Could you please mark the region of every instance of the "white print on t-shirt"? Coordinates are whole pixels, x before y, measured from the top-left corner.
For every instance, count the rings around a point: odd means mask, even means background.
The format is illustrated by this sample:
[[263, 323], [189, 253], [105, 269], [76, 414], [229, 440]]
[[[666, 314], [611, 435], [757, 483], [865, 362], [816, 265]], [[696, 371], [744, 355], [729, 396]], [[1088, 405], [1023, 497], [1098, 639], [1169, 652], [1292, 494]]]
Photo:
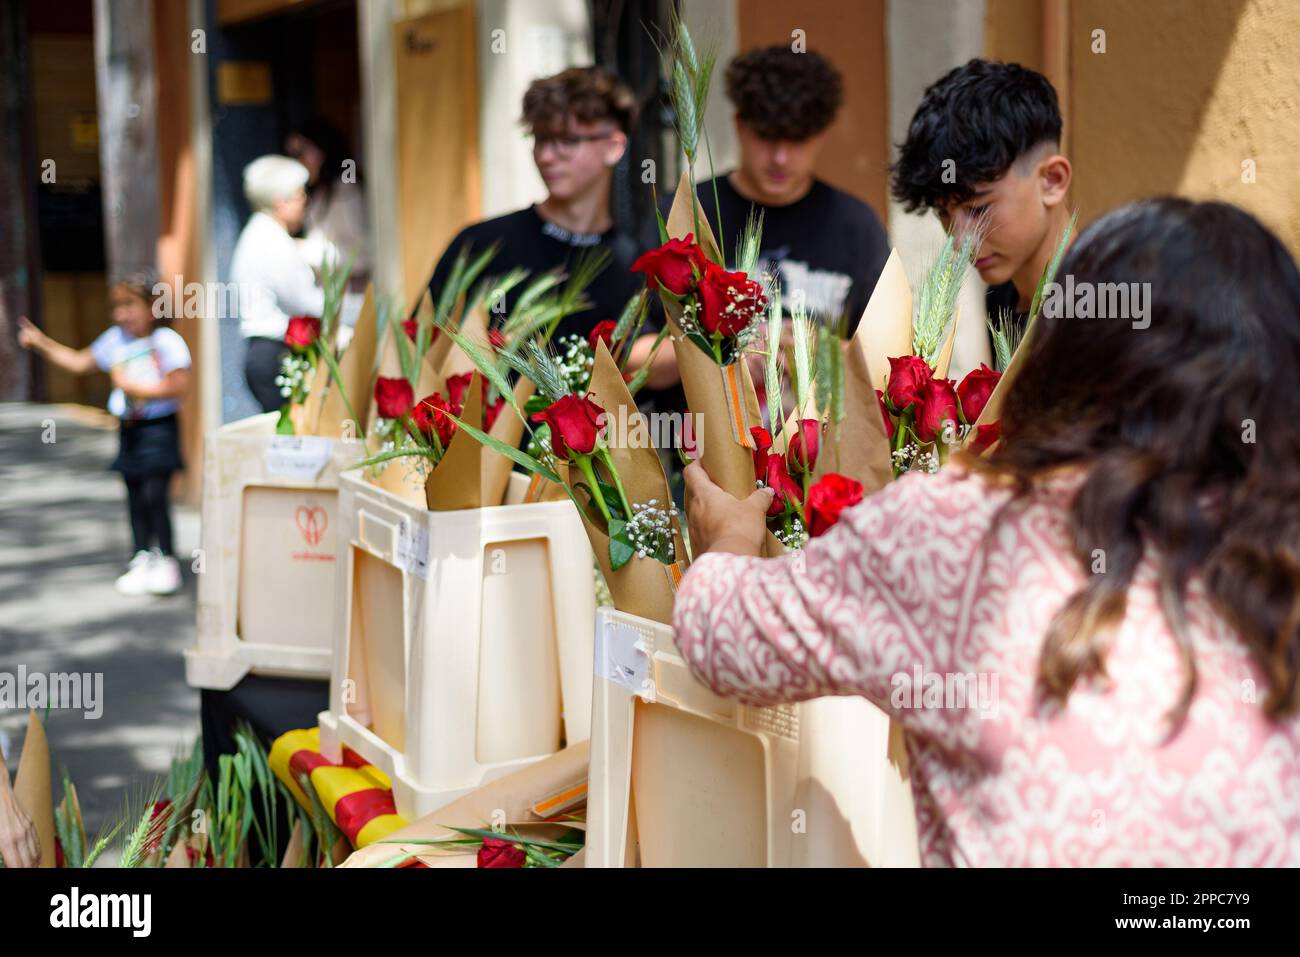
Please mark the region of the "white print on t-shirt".
[[852, 278], [842, 273], [813, 269], [805, 262], [788, 259], [777, 261], [765, 260], [762, 265], [763, 271], [780, 277], [782, 285], [782, 295], [788, 306], [793, 306], [791, 299], [802, 291], [803, 303], [809, 312], [831, 319], [837, 318], [844, 308], [852, 285]]

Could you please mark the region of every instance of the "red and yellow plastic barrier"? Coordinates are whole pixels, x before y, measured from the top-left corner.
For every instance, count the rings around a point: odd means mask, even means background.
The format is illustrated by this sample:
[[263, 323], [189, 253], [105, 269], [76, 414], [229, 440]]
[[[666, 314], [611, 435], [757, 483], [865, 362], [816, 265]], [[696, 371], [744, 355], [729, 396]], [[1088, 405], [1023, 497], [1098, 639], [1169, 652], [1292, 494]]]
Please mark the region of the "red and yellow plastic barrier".
[[311, 802], [298, 783], [298, 775], [306, 774], [326, 812], [355, 848], [361, 848], [385, 838], [409, 823], [396, 813], [390, 782], [386, 775], [349, 749], [344, 748], [342, 765], [333, 764], [320, 754], [319, 728], [286, 732], [275, 741], [269, 755], [269, 766], [305, 809], [311, 810]]

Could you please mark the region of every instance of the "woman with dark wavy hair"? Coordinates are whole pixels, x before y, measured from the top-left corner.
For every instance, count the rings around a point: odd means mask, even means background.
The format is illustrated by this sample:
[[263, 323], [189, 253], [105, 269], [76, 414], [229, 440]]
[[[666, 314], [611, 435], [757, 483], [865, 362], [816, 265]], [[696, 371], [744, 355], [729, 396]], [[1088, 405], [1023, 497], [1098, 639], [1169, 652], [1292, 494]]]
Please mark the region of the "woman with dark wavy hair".
[[[677, 643], [698, 677], [718, 693], [760, 706], [830, 695], [863, 695], [900, 722], [905, 731], [924, 864], [1300, 866], [1300, 272], [1280, 242], [1250, 215], [1227, 204], [1161, 199], [1126, 206], [1102, 218], [1082, 235], [1061, 267], [1075, 284], [1150, 283], [1149, 314], [1139, 318], [1038, 318], [1002, 413], [1002, 442], [986, 460], [959, 455], [935, 476], [908, 475], [857, 506], [799, 555], [761, 560], [767, 492], [737, 502], [712, 483], [697, 464], [687, 469], [690, 536], [698, 557], [681, 584], [675, 619]], [[974, 676], [992, 694], [960, 702], [946, 692]]]

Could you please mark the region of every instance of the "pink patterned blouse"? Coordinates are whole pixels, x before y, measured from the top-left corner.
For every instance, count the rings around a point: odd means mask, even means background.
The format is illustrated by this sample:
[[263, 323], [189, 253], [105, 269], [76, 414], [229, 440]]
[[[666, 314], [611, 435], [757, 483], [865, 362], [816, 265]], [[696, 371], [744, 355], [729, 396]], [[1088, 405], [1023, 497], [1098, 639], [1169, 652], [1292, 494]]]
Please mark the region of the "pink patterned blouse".
[[950, 465], [934, 476], [907, 476], [845, 513], [835, 528], [800, 552], [770, 561], [709, 552], [698, 559], [682, 580], [675, 612], [676, 641], [698, 678], [718, 693], [760, 706], [830, 695], [862, 695], [899, 721], [905, 732], [923, 864], [986, 866], [1300, 866], [1300, 717], [1272, 724], [1261, 709], [1267, 686], [1241, 642], [1208, 603], [1202, 582], [1193, 581], [1186, 606], [1200, 683], [1184, 727], [1167, 742], [1163, 717], [1177, 701], [1183, 675], [1175, 641], [1159, 607], [1154, 564], [1148, 552], [1138, 570], [1106, 663], [1111, 686], [1079, 683], [1065, 707], [1034, 702], [1040, 647], [1051, 618], [1083, 581], [1085, 573], [1069, 552], [1068, 502], [1074, 483], [1059, 479], [992, 521], [1011, 493]]

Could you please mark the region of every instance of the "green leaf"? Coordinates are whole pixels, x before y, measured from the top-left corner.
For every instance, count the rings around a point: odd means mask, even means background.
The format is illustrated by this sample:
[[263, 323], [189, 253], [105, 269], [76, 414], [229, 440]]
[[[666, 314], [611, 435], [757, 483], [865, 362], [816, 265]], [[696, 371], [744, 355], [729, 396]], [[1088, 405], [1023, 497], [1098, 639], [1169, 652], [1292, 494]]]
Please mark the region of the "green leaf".
[[539, 475], [549, 481], [562, 484], [558, 475], [539, 460], [483, 431], [467, 424], [454, 416], [449, 416], [459, 428], [463, 429], [484, 446], [505, 456], [531, 473]]
[[611, 518], [609, 525], [609, 554], [612, 570], [616, 571], [628, 563], [635, 554], [635, 550], [628, 536], [627, 529], [627, 522], [620, 519]]

